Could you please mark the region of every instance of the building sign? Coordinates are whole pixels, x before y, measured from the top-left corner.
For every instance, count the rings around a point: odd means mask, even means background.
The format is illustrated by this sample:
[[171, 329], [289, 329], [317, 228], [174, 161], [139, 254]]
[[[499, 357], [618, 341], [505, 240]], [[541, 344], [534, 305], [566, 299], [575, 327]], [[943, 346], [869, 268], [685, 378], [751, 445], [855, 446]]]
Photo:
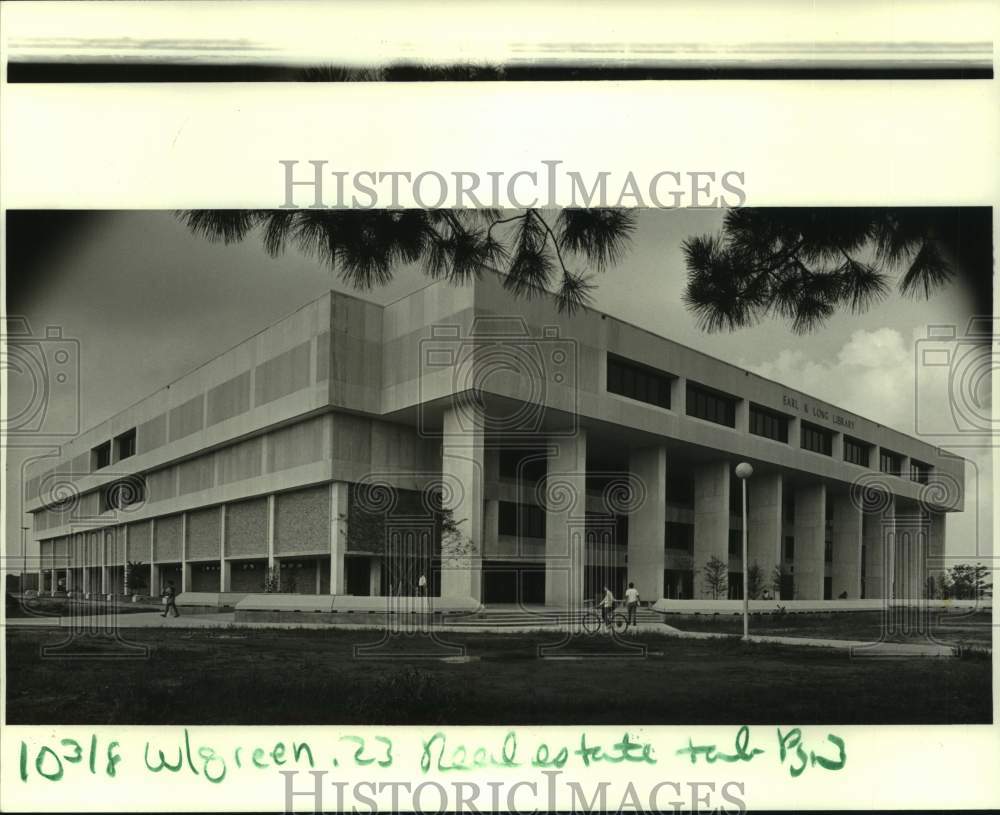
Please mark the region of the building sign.
[[782, 401], [783, 407], [798, 411], [811, 419], [819, 419], [848, 430], [853, 430], [855, 423], [854, 419], [816, 404], [804, 400], [800, 401], [799, 397], [784, 393]]

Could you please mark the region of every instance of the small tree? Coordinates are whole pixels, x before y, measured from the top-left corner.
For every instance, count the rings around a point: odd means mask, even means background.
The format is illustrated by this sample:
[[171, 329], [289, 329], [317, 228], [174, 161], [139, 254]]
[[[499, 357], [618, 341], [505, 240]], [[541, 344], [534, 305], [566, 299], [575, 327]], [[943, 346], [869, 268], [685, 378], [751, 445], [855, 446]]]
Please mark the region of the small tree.
[[764, 587], [763, 582], [763, 572], [755, 559], [747, 570], [748, 594], [749, 599], [759, 599], [761, 593]]
[[727, 566], [725, 562], [713, 554], [701, 570], [703, 582], [704, 591], [711, 594], [713, 599], [717, 599], [726, 593], [728, 588]]
[[278, 567], [271, 567], [266, 571], [264, 582], [264, 589], [265, 593], [278, 593], [280, 590], [280, 580]]
[[950, 578], [947, 573], [943, 572], [938, 574], [935, 581], [936, 585], [935, 593], [938, 598], [945, 599], [949, 598], [951, 595], [952, 587]]
[[957, 564], [949, 569], [948, 578], [950, 585], [950, 596], [956, 599], [979, 600], [992, 595], [992, 591], [989, 570], [981, 563], [974, 564]]
[[126, 565], [125, 574], [125, 582], [128, 594], [137, 594], [143, 589], [147, 588], [148, 584], [146, 577], [148, 571], [145, 564], [140, 561], [128, 561]]

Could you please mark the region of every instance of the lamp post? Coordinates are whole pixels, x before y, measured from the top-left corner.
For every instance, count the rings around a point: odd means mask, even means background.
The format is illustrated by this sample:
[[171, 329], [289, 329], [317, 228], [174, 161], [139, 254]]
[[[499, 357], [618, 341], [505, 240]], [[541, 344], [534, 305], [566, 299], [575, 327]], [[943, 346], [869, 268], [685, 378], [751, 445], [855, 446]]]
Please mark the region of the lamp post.
[[26, 540], [27, 534], [32, 528], [23, 526], [21, 528], [22, 534], [21, 538], [22, 562], [21, 577], [20, 575], [19, 585], [22, 596], [25, 589], [26, 567]]
[[747, 481], [753, 474], [753, 468], [748, 462], [740, 462], [735, 469], [736, 476], [740, 479], [742, 487], [742, 565], [743, 587], [743, 641], [749, 640], [749, 620], [748, 537], [747, 488]]

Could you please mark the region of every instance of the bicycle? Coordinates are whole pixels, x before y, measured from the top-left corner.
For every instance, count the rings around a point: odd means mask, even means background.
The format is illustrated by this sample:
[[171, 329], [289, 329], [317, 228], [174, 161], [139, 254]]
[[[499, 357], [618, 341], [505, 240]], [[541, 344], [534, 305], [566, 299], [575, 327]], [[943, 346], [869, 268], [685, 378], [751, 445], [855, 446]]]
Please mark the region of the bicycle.
[[614, 610], [605, 618], [601, 609], [591, 608], [584, 613], [582, 620], [582, 626], [585, 633], [590, 634], [598, 634], [606, 627], [616, 634], [623, 634], [627, 632], [630, 625], [626, 614], [620, 611]]

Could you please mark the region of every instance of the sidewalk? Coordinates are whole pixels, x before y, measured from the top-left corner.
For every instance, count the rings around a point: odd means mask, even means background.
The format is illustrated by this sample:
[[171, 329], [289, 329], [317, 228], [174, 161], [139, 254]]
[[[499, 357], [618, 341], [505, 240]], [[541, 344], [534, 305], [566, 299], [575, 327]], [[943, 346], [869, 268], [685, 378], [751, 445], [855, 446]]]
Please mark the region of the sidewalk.
[[[161, 628], [170, 629], [311, 630], [385, 630], [385, 622], [373, 623], [245, 622], [236, 622], [234, 613], [184, 614], [177, 618], [163, 618], [159, 612], [116, 615], [117, 628], [128, 629]], [[750, 635], [750, 642], [797, 647], [817, 647], [864, 652], [873, 656], [898, 657], [952, 657], [958, 652], [953, 646], [922, 642], [908, 643], [874, 642], [782, 636]], [[99, 630], [108, 624], [104, 616], [91, 615], [76, 617], [43, 617], [13, 618], [7, 621], [7, 626], [13, 628], [76, 628], [84, 630]], [[478, 624], [435, 623], [432, 630], [455, 633], [532, 633], [564, 629], [563, 625], [539, 625], [494, 627]], [[664, 623], [643, 623], [638, 628], [638, 633], [653, 633], [685, 639], [736, 639], [740, 635], [712, 632], [686, 632]], [[412, 631], [421, 629], [423, 624], [404, 618], [391, 629], [397, 631]]]

